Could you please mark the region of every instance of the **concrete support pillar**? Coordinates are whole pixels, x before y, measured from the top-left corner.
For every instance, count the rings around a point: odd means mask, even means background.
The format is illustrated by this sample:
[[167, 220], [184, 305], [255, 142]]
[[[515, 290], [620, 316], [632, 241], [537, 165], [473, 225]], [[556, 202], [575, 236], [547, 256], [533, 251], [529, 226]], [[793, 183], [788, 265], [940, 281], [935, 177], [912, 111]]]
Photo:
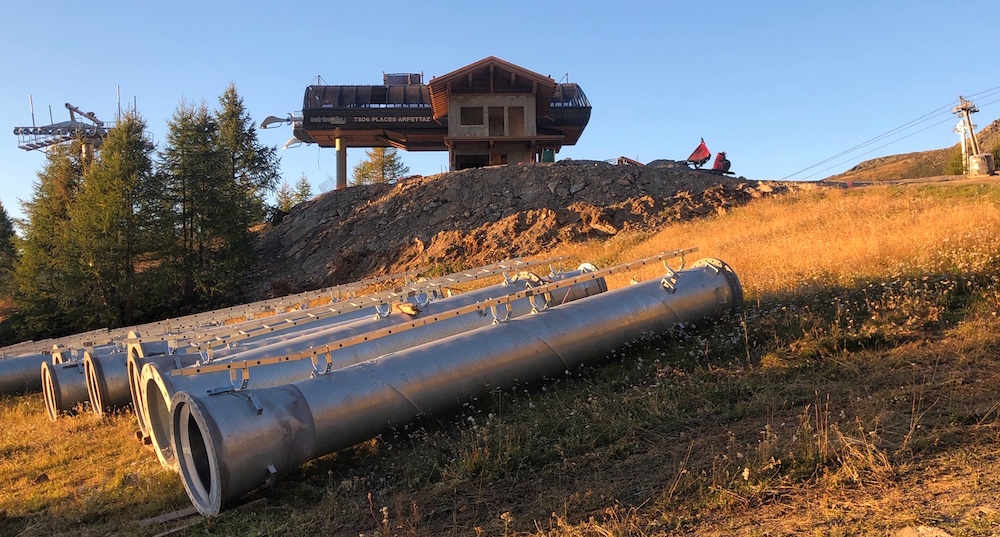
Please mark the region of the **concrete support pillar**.
[[341, 138], [337, 138], [335, 141], [336, 155], [336, 189], [339, 190], [347, 187], [347, 149]]

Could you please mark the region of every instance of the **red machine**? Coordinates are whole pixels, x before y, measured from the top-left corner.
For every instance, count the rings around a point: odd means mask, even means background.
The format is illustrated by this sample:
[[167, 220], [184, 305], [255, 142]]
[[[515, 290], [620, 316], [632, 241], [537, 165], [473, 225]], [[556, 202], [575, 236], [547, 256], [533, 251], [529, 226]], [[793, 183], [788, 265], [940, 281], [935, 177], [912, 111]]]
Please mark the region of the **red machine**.
[[711, 154], [703, 138], [702, 137], [700, 144], [688, 158], [687, 162], [695, 168], [700, 168], [711, 158]]
[[[711, 156], [711, 153], [702, 137], [700, 144], [685, 161], [696, 169], [701, 169], [702, 166], [707, 163]], [[726, 153], [723, 151], [717, 154], [711, 170], [705, 170], [715, 174], [729, 174], [731, 163], [726, 157]]]

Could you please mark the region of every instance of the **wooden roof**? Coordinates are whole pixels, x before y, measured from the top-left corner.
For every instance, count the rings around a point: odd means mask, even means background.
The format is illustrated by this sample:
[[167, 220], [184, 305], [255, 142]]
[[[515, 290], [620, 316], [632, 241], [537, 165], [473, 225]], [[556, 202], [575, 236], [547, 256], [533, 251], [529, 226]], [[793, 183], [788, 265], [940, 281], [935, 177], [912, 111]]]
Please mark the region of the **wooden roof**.
[[489, 57], [441, 76], [433, 78], [428, 82], [429, 91], [435, 120], [448, 115], [448, 95], [453, 94], [501, 94], [505, 93], [526, 94], [534, 94], [536, 99], [536, 116], [541, 117], [546, 115], [557, 83], [550, 77], [541, 75], [490, 55]]

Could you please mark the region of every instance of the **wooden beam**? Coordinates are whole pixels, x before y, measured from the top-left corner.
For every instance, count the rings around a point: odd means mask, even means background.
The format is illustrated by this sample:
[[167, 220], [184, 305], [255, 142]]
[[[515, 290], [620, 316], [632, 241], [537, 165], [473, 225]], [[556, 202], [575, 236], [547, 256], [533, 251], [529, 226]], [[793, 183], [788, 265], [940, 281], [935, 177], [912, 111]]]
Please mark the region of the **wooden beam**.
[[139, 526], [143, 528], [156, 524], [160, 524], [187, 517], [197, 515], [198, 511], [192, 506], [187, 508], [138, 521]]

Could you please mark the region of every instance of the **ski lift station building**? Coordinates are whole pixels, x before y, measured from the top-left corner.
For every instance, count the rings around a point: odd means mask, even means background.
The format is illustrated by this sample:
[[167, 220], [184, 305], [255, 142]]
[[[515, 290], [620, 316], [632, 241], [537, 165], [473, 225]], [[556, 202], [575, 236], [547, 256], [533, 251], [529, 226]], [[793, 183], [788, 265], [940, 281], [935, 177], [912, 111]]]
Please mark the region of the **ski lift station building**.
[[[576, 144], [589, 120], [592, 107], [578, 84], [558, 83], [554, 79], [491, 56], [423, 83], [422, 74], [384, 74], [383, 85], [312, 85], [306, 88], [301, 117], [289, 117], [294, 137], [288, 144], [303, 142], [337, 149], [337, 189], [346, 186], [346, 148], [392, 147], [409, 151], [448, 151], [450, 170], [512, 163], [550, 161], [563, 146]], [[268, 118], [261, 127], [287, 120]]]

